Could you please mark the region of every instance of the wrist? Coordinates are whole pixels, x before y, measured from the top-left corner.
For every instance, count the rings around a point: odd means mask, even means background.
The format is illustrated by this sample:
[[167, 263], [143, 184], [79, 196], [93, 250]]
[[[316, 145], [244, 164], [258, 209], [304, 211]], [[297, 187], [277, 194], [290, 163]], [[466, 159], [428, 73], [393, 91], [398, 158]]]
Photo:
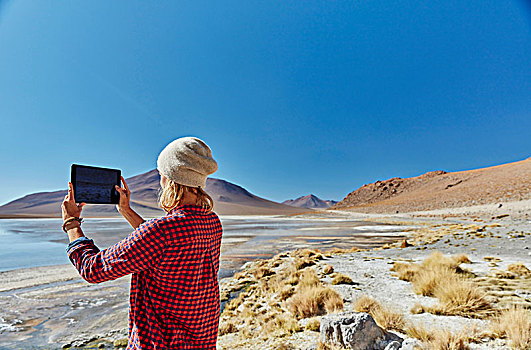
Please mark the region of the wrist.
[[80, 228], [82, 221], [83, 223], [83, 219], [78, 217], [72, 216], [74, 217], [70, 217], [64, 220], [62, 227], [63, 231], [66, 233], [68, 229], [73, 228], [79, 226]]
[[118, 207], [118, 212], [121, 214], [126, 214], [131, 212], [132, 210], [130, 206], [120, 207], [122, 206]]
[[79, 221], [75, 220], [64, 225], [64, 230], [67, 232], [75, 228], [81, 227], [81, 223]]
[[81, 226], [75, 226], [77, 227], [73, 227], [67, 230], [68, 238], [69, 236], [69, 241], [71, 242], [81, 237], [84, 237], [83, 230], [82, 232]]

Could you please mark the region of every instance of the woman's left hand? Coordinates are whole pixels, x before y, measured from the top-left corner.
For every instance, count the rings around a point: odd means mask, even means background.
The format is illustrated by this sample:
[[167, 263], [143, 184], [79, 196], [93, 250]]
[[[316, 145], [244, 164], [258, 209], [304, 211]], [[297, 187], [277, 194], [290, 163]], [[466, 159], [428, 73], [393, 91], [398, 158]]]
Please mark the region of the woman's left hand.
[[62, 212], [62, 217], [63, 221], [73, 217], [80, 217], [83, 206], [87, 203], [77, 203], [75, 202], [73, 186], [71, 182], [68, 183], [69, 187], [68, 192], [64, 199], [64, 200], [61, 206]]

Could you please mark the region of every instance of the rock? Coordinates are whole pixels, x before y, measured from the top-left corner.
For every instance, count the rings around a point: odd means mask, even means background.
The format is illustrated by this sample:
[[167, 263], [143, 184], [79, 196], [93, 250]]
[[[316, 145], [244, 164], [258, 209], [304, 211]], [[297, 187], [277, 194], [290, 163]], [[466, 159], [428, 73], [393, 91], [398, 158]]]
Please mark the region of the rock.
[[419, 340], [412, 338], [405, 338], [402, 343], [402, 348], [401, 346], [400, 350], [414, 350], [423, 349], [422, 344]]
[[404, 248], [412, 246], [412, 244], [408, 243], [407, 240], [408, 239], [404, 239], [402, 242], [402, 243], [400, 247], [403, 248]]
[[124, 339], [119, 339], [114, 341], [113, 345], [115, 346], [113, 347], [121, 347], [125, 348], [128, 344], [128, 339], [126, 338], [122, 338]]
[[394, 334], [387, 332], [378, 326], [370, 315], [366, 313], [347, 312], [325, 316], [321, 319], [320, 334], [320, 340], [324, 343], [332, 343], [349, 349], [362, 350], [385, 350], [389, 343], [395, 341], [400, 344], [402, 339]]
[[388, 343], [384, 350], [397, 350], [401, 348], [401, 343], [397, 341], [390, 341], [392, 342]]

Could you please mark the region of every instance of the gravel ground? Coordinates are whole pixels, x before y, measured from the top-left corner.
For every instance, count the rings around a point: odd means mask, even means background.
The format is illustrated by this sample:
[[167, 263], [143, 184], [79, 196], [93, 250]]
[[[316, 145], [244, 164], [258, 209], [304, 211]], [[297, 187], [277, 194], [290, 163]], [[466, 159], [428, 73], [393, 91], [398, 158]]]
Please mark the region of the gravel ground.
[[[510, 263], [521, 262], [531, 268], [531, 222], [523, 216], [517, 219], [506, 218], [492, 219], [491, 214], [471, 217], [469, 212], [464, 211], [450, 218], [441, 218], [431, 214], [421, 217], [410, 215], [371, 215], [354, 213], [334, 212], [332, 215], [353, 217], [381, 222], [386, 220], [390, 223], [415, 224], [422, 228], [440, 228], [462, 223], [462, 226], [449, 230], [449, 234], [435, 242], [402, 248], [381, 249], [336, 255], [321, 261], [333, 265], [334, 271], [350, 276], [355, 283], [354, 285], [337, 285], [333, 286], [344, 299], [346, 311], [352, 310], [354, 301], [362, 295], [367, 295], [396, 311], [402, 313], [408, 322], [431, 329], [446, 329], [456, 333], [474, 327], [481, 330], [488, 326], [488, 321], [454, 316], [438, 316], [427, 313], [411, 314], [410, 310], [412, 306], [418, 303], [428, 307], [437, 303], [437, 299], [418, 295], [413, 292], [411, 283], [397, 279], [390, 270], [394, 261], [420, 262], [436, 250], [446, 255], [466, 254], [472, 263], [460, 265], [479, 276], [484, 276], [492, 272], [493, 268], [505, 271]], [[292, 346], [296, 349], [310, 349], [318, 342], [319, 332], [304, 331], [285, 338], [283, 344]], [[482, 343], [469, 345], [471, 349], [484, 350], [491, 349], [506, 350], [511, 349], [505, 339], [490, 340], [485, 338]], [[531, 290], [516, 290], [514, 293], [531, 304]], [[471, 224], [482, 226], [481, 237], [469, 230], [463, 229], [463, 225]], [[220, 337], [220, 349], [231, 349], [230, 338]], [[247, 349], [275, 348], [265, 344], [252, 346], [249, 342]], [[492, 261], [486, 261], [484, 257], [496, 258], [496, 267], [492, 266]], [[330, 283], [331, 277], [325, 277], [322, 281]], [[415, 232], [410, 231], [411, 239]]]

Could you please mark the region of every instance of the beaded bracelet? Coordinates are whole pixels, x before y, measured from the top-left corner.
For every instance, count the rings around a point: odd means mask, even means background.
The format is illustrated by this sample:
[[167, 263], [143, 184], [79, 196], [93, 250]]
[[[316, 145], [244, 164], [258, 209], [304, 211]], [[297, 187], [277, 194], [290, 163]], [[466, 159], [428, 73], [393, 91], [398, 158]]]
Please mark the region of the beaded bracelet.
[[83, 219], [78, 217], [73, 217], [68, 219], [63, 223], [62, 228], [65, 233], [67, 233], [66, 226], [68, 224], [71, 222], [75, 221], [79, 222], [80, 226], [83, 221]]

